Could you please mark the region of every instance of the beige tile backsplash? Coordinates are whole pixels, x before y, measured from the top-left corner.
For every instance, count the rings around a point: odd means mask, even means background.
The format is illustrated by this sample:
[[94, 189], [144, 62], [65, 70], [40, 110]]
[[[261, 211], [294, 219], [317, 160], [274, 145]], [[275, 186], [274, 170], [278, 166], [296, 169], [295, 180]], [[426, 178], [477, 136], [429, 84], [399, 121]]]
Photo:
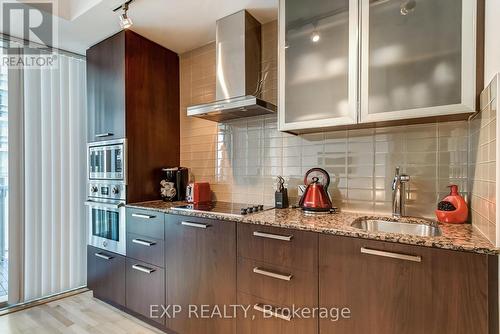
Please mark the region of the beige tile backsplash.
[[[277, 131], [277, 121], [275, 116], [267, 116], [238, 120], [223, 124], [186, 117], [186, 109], [188, 105], [213, 101], [215, 97], [215, 43], [211, 44], [181, 55], [181, 165], [191, 168], [191, 178], [196, 181], [209, 180], [216, 200], [252, 203], [274, 204], [273, 184], [277, 175], [288, 177], [288, 186], [292, 202], [297, 198], [297, 185], [302, 184], [303, 175], [310, 168], [318, 166], [327, 169], [333, 180], [330, 191], [336, 205], [344, 210], [386, 214], [391, 212], [391, 184], [397, 164], [401, 166], [403, 172], [411, 176], [407, 206], [407, 214], [433, 217], [436, 203], [447, 194], [449, 184], [458, 184], [462, 192], [468, 192], [468, 128], [467, 121], [370, 129], [337, 131], [295, 136]], [[277, 75], [276, 21], [262, 25], [263, 58], [262, 71], [269, 72], [262, 96], [275, 104], [277, 97]]]
[[470, 122], [470, 149], [469, 174], [471, 186], [471, 208], [472, 222], [492, 243], [496, 244], [496, 210], [496, 147], [497, 111], [498, 101], [497, 96], [498, 76], [496, 76], [489, 86], [481, 93], [481, 112]]

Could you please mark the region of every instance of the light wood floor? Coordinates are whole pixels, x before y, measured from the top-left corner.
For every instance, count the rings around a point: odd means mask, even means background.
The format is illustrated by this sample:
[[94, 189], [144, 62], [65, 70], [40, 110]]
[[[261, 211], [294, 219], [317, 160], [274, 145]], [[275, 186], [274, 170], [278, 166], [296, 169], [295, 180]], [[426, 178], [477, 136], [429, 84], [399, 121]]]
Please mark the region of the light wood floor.
[[126, 334], [145, 334], [164, 333], [98, 300], [93, 298], [91, 292], [86, 292], [80, 294], [55, 301], [18, 312], [0, 316], [0, 334], [46, 334], [69, 333]]

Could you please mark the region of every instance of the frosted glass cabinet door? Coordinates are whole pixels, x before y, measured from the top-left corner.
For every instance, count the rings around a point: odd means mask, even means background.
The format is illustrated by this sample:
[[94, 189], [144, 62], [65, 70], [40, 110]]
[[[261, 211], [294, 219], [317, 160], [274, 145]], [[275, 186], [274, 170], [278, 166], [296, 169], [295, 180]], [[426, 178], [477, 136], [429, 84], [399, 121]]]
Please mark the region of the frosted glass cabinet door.
[[336, 126], [356, 123], [357, 46], [358, 0], [281, 0], [279, 28], [280, 85], [279, 122], [281, 131], [288, 131]]
[[361, 122], [384, 121], [473, 112], [475, 108], [475, 49], [476, 0], [361, 0], [361, 36], [362, 41], [361, 60]]

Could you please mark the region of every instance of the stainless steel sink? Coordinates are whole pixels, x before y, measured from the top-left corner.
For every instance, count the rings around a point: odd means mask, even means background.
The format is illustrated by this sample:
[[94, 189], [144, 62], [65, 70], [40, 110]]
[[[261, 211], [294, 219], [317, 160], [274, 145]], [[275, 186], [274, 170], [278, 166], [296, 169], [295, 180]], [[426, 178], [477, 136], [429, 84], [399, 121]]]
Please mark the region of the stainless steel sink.
[[372, 218], [362, 218], [354, 221], [351, 225], [352, 227], [371, 232], [376, 232], [395, 233], [413, 235], [417, 236], [432, 237], [441, 235], [441, 231], [439, 227], [431, 225], [419, 223], [407, 222], [396, 221], [396, 220], [391, 221]]

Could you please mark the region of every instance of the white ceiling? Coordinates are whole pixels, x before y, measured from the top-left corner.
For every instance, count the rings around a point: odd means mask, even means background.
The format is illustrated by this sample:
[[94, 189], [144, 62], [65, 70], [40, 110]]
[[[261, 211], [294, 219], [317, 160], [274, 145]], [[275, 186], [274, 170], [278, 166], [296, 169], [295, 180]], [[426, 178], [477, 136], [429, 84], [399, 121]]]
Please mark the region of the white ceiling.
[[[262, 23], [269, 22], [277, 18], [278, 0], [134, 0], [129, 9], [129, 15], [134, 23], [132, 30], [178, 53], [185, 52], [215, 40], [215, 21], [219, 19], [242, 9], [246, 9]], [[58, 42], [54, 42], [54, 46], [63, 49], [85, 55], [85, 50], [90, 46], [112, 35], [120, 30], [118, 15], [111, 10], [120, 5], [121, 0], [59, 0], [58, 15], [56, 19], [58, 27]], [[21, 37], [21, 25], [12, 28], [11, 34], [17, 37]]]

